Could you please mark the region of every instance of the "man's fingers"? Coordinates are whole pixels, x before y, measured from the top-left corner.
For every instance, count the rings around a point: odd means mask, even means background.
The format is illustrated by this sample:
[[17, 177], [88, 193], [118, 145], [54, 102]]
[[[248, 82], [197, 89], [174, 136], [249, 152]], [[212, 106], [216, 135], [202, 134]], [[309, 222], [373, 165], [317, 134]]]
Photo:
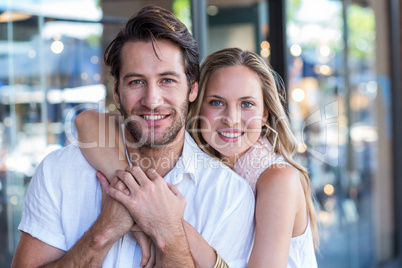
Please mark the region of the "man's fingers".
[[142, 186], [148, 182], [149, 180], [144, 172], [140, 167], [136, 166], [129, 166], [124, 170], [129, 173], [130, 173], [140, 186]]
[[142, 267], [146, 266], [149, 261], [151, 257], [151, 241], [147, 235], [145, 233], [141, 232], [133, 232], [133, 234], [137, 242], [140, 246], [142, 251], [142, 256], [140, 264], [141, 268]]
[[146, 173], [146, 174], [151, 181], [153, 181], [162, 177], [157, 173], [155, 169], [151, 168], [147, 170]]
[[142, 232], [142, 231], [137, 224], [134, 224], [131, 230], [134, 232]]
[[[115, 174], [122, 182], [128, 189], [130, 193], [135, 193], [133, 192], [139, 189], [139, 186], [133, 175], [128, 172], [121, 170], [117, 170]], [[118, 190], [122, 191], [126, 188], [123, 189], [122, 185], [119, 185], [119, 187], [115, 189], [120, 189]], [[119, 183], [116, 183], [117, 186]]]
[[150, 247], [151, 254], [150, 258], [147, 264], [144, 268], [154, 268], [154, 267], [156, 263], [155, 250], [154, 245], [155, 244], [151, 243], [151, 249]]
[[167, 184], [169, 188], [175, 196], [181, 198], [179, 197], [183, 197], [181, 193], [178, 188], [174, 185], [167, 183]]

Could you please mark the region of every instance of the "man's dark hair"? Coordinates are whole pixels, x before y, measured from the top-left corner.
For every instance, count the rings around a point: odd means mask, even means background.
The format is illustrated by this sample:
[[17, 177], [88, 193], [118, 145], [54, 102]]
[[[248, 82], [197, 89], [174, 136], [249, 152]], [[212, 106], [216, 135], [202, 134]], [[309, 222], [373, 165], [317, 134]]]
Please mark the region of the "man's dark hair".
[[145, 7], [129, 19], [125, 26], [119, 32], [116, 37], [105, 50], [104, 58], [105, 64], [111, 68], [110, 73], [115, 79], [115, 89], [118, 93], [121, 65], [122, 49], [125, 43], [129, 41], [133, 41], [152, 42], [156, 56], [158, 56], [155, 50], [154, 43], [159, 40], [163, 40], [171, 42], [180, 48], [182, 54], [184, 67], [189, 86], [193, 83], [199, 81], [199, 56], [197, 44], [195, 40], [188, 30], [186, 26], [181, 22], [170, 12], [160, 7], [150, 5]]

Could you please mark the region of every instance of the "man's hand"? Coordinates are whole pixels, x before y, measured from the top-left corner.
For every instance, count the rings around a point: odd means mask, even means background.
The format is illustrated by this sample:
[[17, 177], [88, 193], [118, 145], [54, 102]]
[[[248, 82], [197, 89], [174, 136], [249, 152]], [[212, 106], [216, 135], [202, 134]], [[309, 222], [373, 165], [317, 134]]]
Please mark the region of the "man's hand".
[[102, 173], [98, 172], [96, 174], [100, 182], [102, 190], [102, 196], [101, 213], [98, 219], [103, 225], [104, 223], [104, 228], [109, 228], [114, 234], [116, 241], [122, 237], [128, 232], [130, 231], [134, 224], [134, 221], [130, 214], [124, 206], [109, 196], [107, 192], [110, 187], [114, 187], [125, 193], [125, 185], [119, 179], [115, 177], [110, 184], [105, 176]]
[[[144, 233], [138, 226], [138, 225], [134, 223], [131, 229], [136, 240], [139, 245], [140, 245], [142, 253], [142, 258], [140, 263], [141, 267], [147, 268], [155, 266], [155, 254], [154, 247], [152, 241], [149, 236]], [[113, 184], [109, 184], [108, 180], [102, 173], [98, 172], [97, 176], [101, 184], [102, 190], [102, 212], [106, 198], [112, 199], [106, 192], [111, 186], [117, 189], [127, 195], [130, 193], [128, 189], [125, 184], [116, 177], [110, 182]], [[127, 213], [128, 215], [128, 211], [124, 208]], [[118, 202], [114, 200], [115, 204]], [[124, 207], [121, 205], [120, 203], [120, 207]], [[128, 216], [132, 219], [130, 215]]]
[[[167, 184], [163, 179], [155, 170], [151, 169], [144, 172], [138, 167], [128, 167], [125, 171], [121, 170], [116, 171], [116, 176], [125, 183], [129, 191], [128, 196], [122, 191], [113, 187], [109, 187], [108, 194], [125, 206], [132, 216], [138, 225], [140, 229], [150, 236], [155, 244], [157, 259], [166, 261], [166, 255], [174, 263], [185, 263], [189, 266], [193, 265], [186, 238], [183, 226], [183, 217], [186, 202], [184, 198], [175, 186]], [[185, 262], [181, 262], [179, 255], [184, 256]], [[173, 256], [175, 251], [178, 256]]]
[[137, 224], [134, 224], [133, 228], [132, 229], [133, 234], [138, 244], [140, 245], [142, 253], [142, 257], [141, 259], [140, 266], [144, 268], [152, 268], [154, 267], [156, 262], [154, 245], [152, 241], [148, 235], [147, 235], [140, 229], [139, 228]]

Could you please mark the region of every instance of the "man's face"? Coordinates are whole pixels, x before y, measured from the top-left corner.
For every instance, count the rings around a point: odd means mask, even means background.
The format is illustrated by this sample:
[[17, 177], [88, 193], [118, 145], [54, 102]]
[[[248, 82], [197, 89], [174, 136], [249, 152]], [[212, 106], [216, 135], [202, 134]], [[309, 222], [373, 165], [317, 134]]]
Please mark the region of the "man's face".
[[167, 41], [160, 40], [154, 43], [154, 47], [159, 57], [156, 56], [151, 42], [128, 42], [123, 46], [122, 55], [122, 64], [120, 72], [118, 95], [115, 91], [114, 96], [115, 101], [121, 105], [121, 111], [126, 121], [127, 128], [136, 143], [150, 147], [157, 147], [161, 145], [170, 144], [176, 140], [181, 140], [184, 130], [185, 121], [187, 114], [189, 101], [192, 102], [196, 98], [198, 90], [198, 84], [194, 83], [189, 94], [189, 87], [185, 73], [182, 56], [179, 48], [172, 43]]

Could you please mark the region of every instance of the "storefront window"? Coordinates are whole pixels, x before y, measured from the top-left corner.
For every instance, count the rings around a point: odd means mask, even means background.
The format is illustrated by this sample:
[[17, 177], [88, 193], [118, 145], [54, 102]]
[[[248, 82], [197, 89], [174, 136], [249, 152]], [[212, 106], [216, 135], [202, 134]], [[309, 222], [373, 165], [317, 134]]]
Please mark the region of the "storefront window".
[[9, 267], [16, 246], [21, 235], [17, 228], [21, 218], [22, 207], [26, 189], [37, 165], [48, 153], [69, 143], [65, 131], [65, 116], [75, 105], [97, 103], [104, 100], [106, 93], [105, 87], [101, 82], [101, 39], [103, 27], [98, 21], [102, 13], [95, 1], [43, 1], [39, 4], [35, 1], [0, 1], [0, 201], [0, 267]]
[[267, 2], [263, 1], [238, 1], [234, 2], [224, 1], [209, 0], [207, 5], [208, 23], [208, 54], [224, 48], [238, 47], [244, 50], [248, 50], [256, 52], [267, 59], [269, 55], [266, 38], [268, 34], [268, 11]]
[[[377, 183], [379, 178], [388, 183], [391, 179], [390, 174], [379, 174], [380, 157], [388, 157], [390, 151], [379, 153], [379, 140], [389, 140], [389, 130], [390, 115], [387, 110], [390, 101], [384, 105], [379, 105], [378, 93], [379, 89], [376, 72], [375, 37], [375, 11], [364, 1], [328, 1], [288, 0], [287, 5], [287, 36], [289, 65], [288, 69], [289, 105], [293, 131], [300, 143], [299, 148], [300, 159], [309, 170], [317, 201], [318, 219], [321, 230], [321, 242], [320, 251], [317, 255], [320, 267], [372, 267], [381, 259], [392, 254], [392, 244], [386, 244], [387, 253], [380, 252], [376, 246], [383, 235], [376, 219], [379, 212], [377, 208], [382, 205], [388, 204], [386, 216], [383, 220], [387, 225], [392, 223], [392, 206], [389, 200], [383, 202], [378, 200], [378, 191], [390, 190]], [[386, 126], [384, 130], [379, 130], [378, 125]], [[383, 93], [390, 89], [383, 88]], [[387, 233], [392, 231], [387, 227]]]
[[[286, 57], [288, 101], [291, 126], [299, 142], [298, 161], [308, 169], [315, 194], [319, 225], [321, 232], [321, 246], [317, 256], [319, 267], [371, 267], [391, 259], [395, 251], [394, 241], [391, 151], [392, 141], [389, 79], [377, 68], [386, 65], [384, 57], [379, 57], [389, 46], [375, 35], [387, 28], [378, 28], [378, 18], [386, 20], [387, 13], [379, 13], [383, 1], [288, 0], [283, 2], [286, 7], [286, 31], [287, 53]], [[76, 114], [84, 109], [97, 109], [105, 111], [113, 107], [113, 80], [102, 62], [103, 51], [128, 18], [150, 2], [146, 0], [115, 1], [111, 0], [0, 0], [0, 267], [9, 267], [20, 236], [18, 229], [25, 192], [36, 167], [47, 154], [74, 141], [74, 128], [70, 122]], [[152, 3], [174, 12], [192, 31], [201, 27], [207, 28], [198, 42], [205, 55], [227, 47], [238, 47], [256, 52], [269, 62], [276, 51], [272, 49], [268, 39], [281, 23], [269, 26], [273, 0], [240, 0], [236, 1], [218, 0], [159, 0]], [[195, 3], [205, 4], [205, 25], [193, 20], [190, 15], [200, 11], [190, 6]]]
[[[97, 109], [103, 111], [114, 108], [113, 101], [113, 81], [103, 63], [103, 51], [129, 17], [149, 3], [148, 1], [126, 1], [118, 2], [107, 0], [24, 0], [18, 1], [0, 0], [0, 267], [10, 267], [12, 258], [21, 234], [17, 228], [20, 221], [25, 192], [37, 166], [48, 153], [76, 141], [75, 129], [72, 123], [75, 115], [86, 109]], [[189, 0], [173, 0], [154, 3], [173, 12], [191, 29], [191, 9]]]

